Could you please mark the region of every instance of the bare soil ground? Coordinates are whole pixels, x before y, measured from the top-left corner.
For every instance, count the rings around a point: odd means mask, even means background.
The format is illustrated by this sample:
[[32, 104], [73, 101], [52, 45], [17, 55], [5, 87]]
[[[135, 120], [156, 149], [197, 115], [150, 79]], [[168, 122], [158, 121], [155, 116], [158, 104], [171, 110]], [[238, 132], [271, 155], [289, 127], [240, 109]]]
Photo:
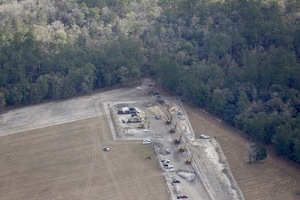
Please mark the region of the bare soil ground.
[[232, 128], [222, 123], [215, 118], [196, 108], [185, 104], [185, 109], [188, 115], [191, 124], [195, 132], [196, 138], [203, 134], [207, 134], [212, 137], [216, 136], [218, 143], [220, 144], [230, 166], [232, 172], [246, 200], [291, 200], [300, 200], [300, 169], [297, 167], [279, 158], [275, 155], [273, 153], [269, 154], [267, 159], [261, 163], [251, 164], [247, 164], [246, 147], [247, 139]]

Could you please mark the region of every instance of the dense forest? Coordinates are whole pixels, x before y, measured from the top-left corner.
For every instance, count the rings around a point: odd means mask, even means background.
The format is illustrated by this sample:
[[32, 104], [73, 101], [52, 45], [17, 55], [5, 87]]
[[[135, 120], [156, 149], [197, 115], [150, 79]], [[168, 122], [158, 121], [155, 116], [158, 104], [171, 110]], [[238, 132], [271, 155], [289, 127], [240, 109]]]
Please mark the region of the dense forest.
[[244, 132], [257, 141], [268, 145], [272, 144], [277, 153], [300, 164], [300, 0], [282, 1], [236, 0], [232, 1], [184, 0], [55, 0], [0, 0], [0, 111], [4, 110], [6, 106], [31, 104], [38, 103], [46, 99], [60, 99], [90, 92], [97, 88], [110, 87], [116, 85], [129, 86], [138, 82], [142, 77], [151, 76], [168, 91], [198, 106], [203, 107]]

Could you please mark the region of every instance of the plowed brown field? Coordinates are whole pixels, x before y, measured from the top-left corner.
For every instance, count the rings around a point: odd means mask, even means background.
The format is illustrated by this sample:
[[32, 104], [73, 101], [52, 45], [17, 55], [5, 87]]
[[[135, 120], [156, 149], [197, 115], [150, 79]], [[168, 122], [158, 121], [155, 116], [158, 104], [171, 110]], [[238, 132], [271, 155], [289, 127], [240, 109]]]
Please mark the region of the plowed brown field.
[[[0, 200], [57, 200], [55, 199], [85, 200], [101, 199], [106, 200], [126, 199], [130, 200], [135, 199], [156, 199], [167, 200], [168, 196], [164, 178], [153, 155], [153, 151], [150, 146], [144, 146], [139, 142], [124, 141], [120, 142], [113, 141], [110, 130], [105, 117], [96, 117], [69, 123], [1, 137], [0, 144]], [[109, 146], [111, 150], [108, 152], [101, 151], [104, 146]], [[144, 156], [152, 156], [151, 160], [145, 160]]]

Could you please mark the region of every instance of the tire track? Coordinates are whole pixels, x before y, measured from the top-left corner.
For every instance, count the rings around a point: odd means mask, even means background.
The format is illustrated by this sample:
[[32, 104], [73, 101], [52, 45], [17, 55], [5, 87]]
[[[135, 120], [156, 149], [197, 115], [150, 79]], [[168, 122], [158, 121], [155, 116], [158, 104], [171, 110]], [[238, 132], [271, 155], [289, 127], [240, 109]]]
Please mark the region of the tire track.
[[[97, 114], [97, 115], [99, 118], [99, 122], [100, 132], [99, 137], [100, 135], [100, 142], [105, 144], [105, 143], [113, 141], [109, 138], [109, 137], [106, 132], [110, 132], [110, 128], [108, 124], [107, 116], [105, 115], [105, 111], [102, 110], [105, 108], [101, 109], [100, 102], [95, 102], [95, 106]], [[110, 176], [112, 180], [113, 186], [115, 187], [117, 194], [116, 192], [116, 196], [119, 197], [115, 199], [122, 199], [122, 192], [120, 189], [120, 187], [117, 179], [115, 173], [114, 175], [114, 171], [117, 171], [117, 169], [112, 163], [112, 162], [108, 156], [110, 155], [105, 153], [104, 152], [103, 158], [102, 156], [105, 166], [106, 166]], [[101, 150], [103, 149], [99, 148], [100, 151], [103, 151]]]
[[97, 131], [93, 130], [92, 130], [91, 134], [93, 146], [93, 151], [92, 162], [90, 168], [87, 184], [85, 189], [84, 200], [87, 200], [89, 198], [89, 194], [91, 182], [93, 177], [95, 165], [96, 155], [97, 146], [96, 143], [97, 143], [96, 140], [95, 132]]
[[13, 191], [14, 193], [17, 184], [22, 174], [22, 172], [25, 166], [25, 164], [29, 157], [32, 153], [33, 152], [33, 148], [32, 150], [28, 150], [26, 153], [26, 154], [22, 160], [20, 168], [18, 175], [14, 180], [11, 187], [10, 186], [9, 195], [9, 200], [11, 200], [13, 198], [14, 194]]

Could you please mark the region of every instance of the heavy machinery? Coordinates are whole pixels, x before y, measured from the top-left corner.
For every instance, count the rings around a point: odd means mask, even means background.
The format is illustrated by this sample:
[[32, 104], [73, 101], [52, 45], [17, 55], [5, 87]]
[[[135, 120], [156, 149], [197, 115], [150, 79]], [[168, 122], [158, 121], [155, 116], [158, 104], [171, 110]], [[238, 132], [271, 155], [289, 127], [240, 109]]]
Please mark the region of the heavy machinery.
[[191, 164], [193, 157], [193, 155], [190, 156], [192, 157], [185, 159], [185, 163], [187, 164]]
[[144, 122], [138, 125], [139, 130], [140, 129], [145, 128], [145, 124], [144, 126], [145, 120]]
[[[146, 120], [144, 121], [138, 125], [138, 128], [142, 129], [147, 127], [149, 130], [150, 126], [150, 121]], [[149, 125], [146, 125], [147, 124]]]
[[165, 118], [165, 123], [168, 125], [170, 125], [172, 121], [172, 116], [167, 116], [166, 120]]
[[176, 121], [174, 127], [171, 127], [169, 130], [170, 133], [175, 133], [177, 125]]
[[180, 144], [182, 136], [180, 134], [179, 136], [173, 139], [174, 143], [176, 144]]
[[179, 152], [184, 152], [185, 150], [185, 145], [181, 145], [183, 146], [179, 146], [178, 149]]
[[127, 122], [128, 123], [140, 123], [142, 121], [140, 116], [137, 115], [133, 117], [128, 119]]
[[165, 114], [167, 118], [165, 119], [165, 123], [168, 125], [170, 125], [172, 121], [172, 116], [169, 111], [169, 105], [167, 105], [167, 109], [165, 110], [164, 111]]

